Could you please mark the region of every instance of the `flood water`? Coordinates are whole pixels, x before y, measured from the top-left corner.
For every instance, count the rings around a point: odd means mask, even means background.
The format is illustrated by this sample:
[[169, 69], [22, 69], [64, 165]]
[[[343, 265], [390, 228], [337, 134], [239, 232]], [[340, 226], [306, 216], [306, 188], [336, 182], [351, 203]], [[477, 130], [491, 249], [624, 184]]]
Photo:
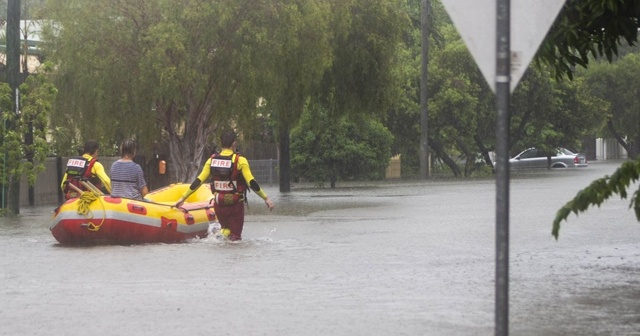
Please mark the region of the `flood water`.
[[[271, 214], [255, 194], [249, 194], [250, 206], [241, 243], [220, 242], [213, 237], [177, 244], [159, 244], [124, 246], [60, 247], [48, 230], [52, 207], [22, 210], [20, 218], [0, 219], [0, 335], [470, 335], [490, 335], [494, 334], [495, 226], [495, 180], [473, 180], [434, 179], [424, 182], [388, 182], [341, 186], [334, 190], [310, 188], [294, 184], [292, 193], [280, 194], [275, 186], [265, 187], [277, 207]], [[617, 197], [563, 223], [558, 242], [550, 234], [555, 211], [596, 178], [612, 173], [621, 162], [593, 162], [585, 169], [521, 172], [512, 174], [510, 224], [510, 333], [514, 335], [640, 335], [640, 227], [627, 201]]]

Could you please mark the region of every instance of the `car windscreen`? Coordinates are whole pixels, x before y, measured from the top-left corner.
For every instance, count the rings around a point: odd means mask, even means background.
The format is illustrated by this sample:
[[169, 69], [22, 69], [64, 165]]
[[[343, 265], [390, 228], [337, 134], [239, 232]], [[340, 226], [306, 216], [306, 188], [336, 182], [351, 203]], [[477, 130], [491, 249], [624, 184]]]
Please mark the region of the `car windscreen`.
[[565, 148], [558, 148], [558, 151], [563, 154], [566, 155], [575, 155], [575, 153], [574, 153], [569, 150]]

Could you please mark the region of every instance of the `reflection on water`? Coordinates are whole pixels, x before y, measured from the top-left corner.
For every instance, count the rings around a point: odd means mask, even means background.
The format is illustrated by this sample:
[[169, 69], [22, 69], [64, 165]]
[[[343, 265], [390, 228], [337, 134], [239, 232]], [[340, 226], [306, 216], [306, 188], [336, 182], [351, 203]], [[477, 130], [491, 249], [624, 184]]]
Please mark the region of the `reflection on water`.
[[17, 216], [0, 217], [0, 236], [9, 235], [22, 235], [41, 234], [44, 228], [47, 228], [46, 232], [48, 233], [48, 223], [51, 219], [53, 214], [53, 207], [40, 207], [36, 208], [27, 208], [21, 209], [21, 214]]

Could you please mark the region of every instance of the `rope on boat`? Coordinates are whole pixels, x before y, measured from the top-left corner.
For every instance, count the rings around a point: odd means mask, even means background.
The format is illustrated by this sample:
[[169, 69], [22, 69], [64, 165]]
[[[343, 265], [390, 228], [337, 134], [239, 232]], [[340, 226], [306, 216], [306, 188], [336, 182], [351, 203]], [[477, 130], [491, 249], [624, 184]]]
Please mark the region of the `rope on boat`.
[[[84, 191], [80, 196], [77, 202], [77, 213], [85, 216], [85, 218], [89, 219], [93, 218], [93, 214], [90, 208], [91, 203], [93, 203], [99, 197], [94, 192], [88, 191]], [[103, 205], [101, 200], [100, 203], [102, 204], [105, 215], [102, 219], [101, 223], [98, 226], [91, 222], [88, 223], [87, 229], [90, 231], [98, 231], [104, 222], [106, 214], [106, 210]]]

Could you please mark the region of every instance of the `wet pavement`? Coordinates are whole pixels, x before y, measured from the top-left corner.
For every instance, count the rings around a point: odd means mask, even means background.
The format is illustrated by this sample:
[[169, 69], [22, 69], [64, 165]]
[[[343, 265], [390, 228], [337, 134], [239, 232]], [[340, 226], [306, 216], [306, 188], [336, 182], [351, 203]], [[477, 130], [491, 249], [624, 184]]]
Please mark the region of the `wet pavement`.
[[[269, 213], [261, 200], [252, 193], [242, 243], [226, 243], [212, 237], [181, 244], [158, 244], [125, 246], [61, 247], [47, 230], [52, 208], [23, 209], [20, 218], [0, 220], [0, 335], [490, 335], [494, 333], [495, 225], [495, 180], [434, 179], [425, 182], [407, 181], [340, 185], [335, 190], [311, 188], [294, 184], [292, 193], [280, 194], [275, 186], [265, 188], [276, 204], [276, 211]], [[512, 335], [640, 335], [640, 229], [627, 200], [613, 199], [563, 223], [558, 242], [551, 235], [551, 226], [556, 210], [596, 178], [612, 173], [621, 162], [594, 162], [586, 169], [513, 172], [511, 184], [510, 239], [510, 331]]]

